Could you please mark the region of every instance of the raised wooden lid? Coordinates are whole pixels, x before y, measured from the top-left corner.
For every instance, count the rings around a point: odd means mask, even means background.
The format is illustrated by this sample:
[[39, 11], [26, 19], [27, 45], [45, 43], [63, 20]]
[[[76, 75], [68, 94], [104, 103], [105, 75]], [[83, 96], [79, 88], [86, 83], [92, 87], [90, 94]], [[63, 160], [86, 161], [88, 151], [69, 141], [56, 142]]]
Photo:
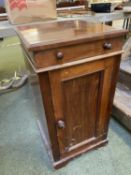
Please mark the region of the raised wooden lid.
[[94, 23], [89, 23], [83, 20], [71, 20], [69, 21], [65, 21], [49, 22], [38, 24], [28, 25], [24, 26], [20, 26], [17, 28], [17, 32], [20, 38], [25, 46], [28, 50], [33, 50], [35, 51], [45, 49], [55, 48], [63, 46], [69, 45], [86, 42], [93, 41], [100, 39], [104, 39], [122, 36], [126, 34], [126, 30], [118, 29], [99, 23], [98, 24]]

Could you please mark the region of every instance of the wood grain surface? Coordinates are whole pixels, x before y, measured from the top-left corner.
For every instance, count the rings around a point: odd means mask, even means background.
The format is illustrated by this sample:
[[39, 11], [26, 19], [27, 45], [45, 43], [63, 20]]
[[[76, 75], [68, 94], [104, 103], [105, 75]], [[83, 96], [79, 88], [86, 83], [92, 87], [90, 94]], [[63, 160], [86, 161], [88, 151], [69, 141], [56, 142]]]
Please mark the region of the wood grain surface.
[[[124, 30], [120, 30], [101, 24], [93, 24], [78, 20], [66, 21], [45, 23], [36, 25], [29, 25], [18, 28], [18, 33], [20, 37], [25, 55], [28, 62], [32, 67], [40, 80], [38, 86], [40, 87], [44, 110], [46, 115], [40, 116], [46, 119], [50, 142], [49, 142], [51, 150], [48, 152], [52, 152], [54, 162], [52, 163], [55, 168], [59, 168], [64, 165], [73, 158], [92, 149], [94, 149], [104, 145], [107, 141], [107, 135], [111, 109], [118, 75], [123, 42], [126, 31]], [[41, 121], [45, 121], [41, 117], [40, 124], [43, 131], [41, 133], [43, 134], [45, 128]]]
[[83, 20], [72, 20], [68, 21], [50, 22], [49, 22], [41, 24], [31, 25], [21, 26], [17, 28], [18, 35], [19, 35], [22, 41], [26, 46], [29, 50], [33, 50], [38, 51], [38, 50], [49, 49], [64, 46], [78, 43], [82, 43], [88, 41], [95, 41], [93, 40], [112, 38], [117, 36], [124, 36], [126, 32], [125, 30], [117, 29], [111, 27], [103, 24], [101, 23], [89, 23]]

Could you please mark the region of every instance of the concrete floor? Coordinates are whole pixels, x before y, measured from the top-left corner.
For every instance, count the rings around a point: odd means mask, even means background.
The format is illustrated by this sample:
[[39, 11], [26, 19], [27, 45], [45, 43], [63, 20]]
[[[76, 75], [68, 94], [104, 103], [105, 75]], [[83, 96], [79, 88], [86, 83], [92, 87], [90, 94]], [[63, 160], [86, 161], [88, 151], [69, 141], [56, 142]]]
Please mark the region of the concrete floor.
[[[36, 121], [37, 113], [34, 107], [34, 100], [33, 96], [32, 91], [28, 83], [26, 85], [19, 89], [13, 92], [10, 92], [0, 95], [0, 175], [65, 175], [126, 175], [131, 175], [131, 137], [130, 133], [126, 130], [112, 118], [109, 130], [109, 144], [106, 146], [94, 151], [92, 151], [79, 157], [72, 161], [66, 166], [57, 171], [52, 169], [50, 166], [46, 151], [43, 145]], [[6, 75], [11, 76], [15, 69], [19, 68], [17, 66], [24, 67], [22, 55], [20, 55], [20, 47], [17, 45], [12, 47], [15, 49], [6, 50], [3, 46], [0, 52], [0, 80]]]

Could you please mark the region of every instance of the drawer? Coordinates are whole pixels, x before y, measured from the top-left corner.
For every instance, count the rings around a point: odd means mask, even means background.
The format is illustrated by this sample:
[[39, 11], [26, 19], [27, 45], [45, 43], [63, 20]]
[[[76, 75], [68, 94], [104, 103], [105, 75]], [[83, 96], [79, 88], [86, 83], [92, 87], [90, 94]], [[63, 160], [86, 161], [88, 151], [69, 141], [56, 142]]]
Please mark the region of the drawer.
[[114, 39], [102, 40], [81, 44], [68, 46], [64, 47], [60, 47], [56, 49], [47, 50], [43, 51], [35, 52], [34, 55], [33, 61], [35, 65], [36, 68], [43, 68], [55, 65], [59, 65], [61, 64], [70, 62], [86, 58], [104, 54], [112, 53], [118, 51], [120, 51], [122, 48], [123, 42], [123, 38], [112, 38]]

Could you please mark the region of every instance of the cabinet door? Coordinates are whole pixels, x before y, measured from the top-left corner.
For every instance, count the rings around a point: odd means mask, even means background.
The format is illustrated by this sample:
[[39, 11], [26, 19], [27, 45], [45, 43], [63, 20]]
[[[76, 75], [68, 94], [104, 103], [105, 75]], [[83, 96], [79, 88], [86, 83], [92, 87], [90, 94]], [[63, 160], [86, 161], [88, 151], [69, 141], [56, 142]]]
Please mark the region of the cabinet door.
[[93, 62], [87, 63], [58, 70], [49, 72], [49, 76], [51, 87], [52, 98], [57, 131], [57, 136], [60, 150], [60, 154], [61, 158], [65, 157], [77, 150], [78, 150], [87, 146], [93, 142], [97, 141], [106, 134], [107, 130], [107, 126], [109, 118], [109, 113], [112, 102], [117, 74], [119, 66], [119, 59], [116, 55], [116, 57], [109, 58]]

